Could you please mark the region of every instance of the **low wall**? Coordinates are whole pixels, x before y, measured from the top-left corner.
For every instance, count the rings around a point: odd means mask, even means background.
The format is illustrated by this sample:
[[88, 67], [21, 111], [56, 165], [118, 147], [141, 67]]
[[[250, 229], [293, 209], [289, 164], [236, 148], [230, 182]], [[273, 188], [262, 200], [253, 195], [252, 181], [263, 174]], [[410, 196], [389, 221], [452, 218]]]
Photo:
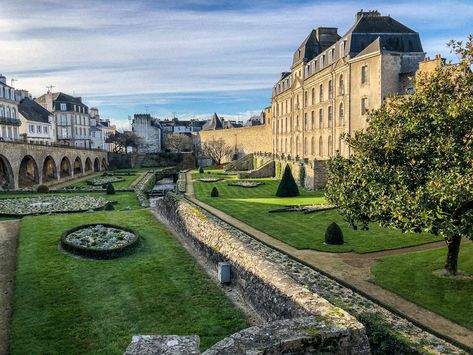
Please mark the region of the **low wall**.
[[[327, 300], [308, 290], [285, 273], [278, 264], [266, 258], [251, 246], [230, 231], [224, 223], [187, 201], [173, 194], [169, 194], [157, 203], [157, 213], [187, 240], [199, 254], [203, 255], [208, 261], [216, 267], [219, 262], [229, 262], [232, 266], [232, 285], [238, 289], [248, 304], [266, 321], [273, 321], [310, 316], [314, 316], [325, 324], [329, 324], [334, 330], [332, 340], [336, 338], [338, 353], [349, 354], [368, 354], [370, 349], [363, 325], [345, 311], [330, 304]], [[335, 329], [343, 330], [342, 334], [335, 332]]]
[[[262, 151], [265, 152], [272, 152], [272, 129], [271, 125], [261, 125], [259, 126], [255, 126], [239, 128], [202, 131], [199, 132], [199, 135], [201, 143], [209, 141], [223, 139], [226, 143], [228, 145], [233, 148], [236, 153], [238, 159], [248, 154]], [[230, 161], [233, 157], [226, 157], [227, 160], [222, 162]]]

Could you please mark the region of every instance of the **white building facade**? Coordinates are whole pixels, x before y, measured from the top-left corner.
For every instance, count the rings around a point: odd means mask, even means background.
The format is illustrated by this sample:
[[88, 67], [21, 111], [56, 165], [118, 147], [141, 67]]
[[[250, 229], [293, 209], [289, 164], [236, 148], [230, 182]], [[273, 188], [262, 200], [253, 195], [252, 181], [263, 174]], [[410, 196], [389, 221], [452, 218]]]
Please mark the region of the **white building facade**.
[[19, 139], [19, 129], [21, 122], [18, 117], [18, 103], [16, 100], [15, 89], [11, 86], [7, 85], [6, 77], [0, 74], [0, 140], [8, 141], [17, 140]]
[[20, 135], [23, 140], [29, 143], [44, 144], [53, 144], [56, 140], [56, 133], [55, 128], [54, 115], [32, 99], [28, 92], [24, 90], [17, 90], [17, 98], [20, 99], [18, 108], [19, 114], [19, 118], [21, 122], [20, 131]]
[[139, 137], [143, 140], [143, 146], [140, 150], [147, 153], [157, 153], [161, 151], [162, 147], [162, 139], [161, 126], [158, 120], [149, 114], [135, 114], [132, 123], [132, 131]]

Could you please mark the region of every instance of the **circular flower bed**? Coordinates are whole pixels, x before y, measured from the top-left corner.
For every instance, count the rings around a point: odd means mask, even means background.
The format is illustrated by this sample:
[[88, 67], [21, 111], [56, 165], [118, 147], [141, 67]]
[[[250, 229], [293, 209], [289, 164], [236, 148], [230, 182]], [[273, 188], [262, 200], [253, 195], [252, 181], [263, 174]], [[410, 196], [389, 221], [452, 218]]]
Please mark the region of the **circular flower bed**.
[[94, 186], [101, 186], [110, 183], [120, 182], [125, 181], [123, 178], [115, 176], [108, 176], [104, 177], [98, 177], [93, 179], [87, 180], [87, 184]]
[[139, 244], [139, 237], [135, 232], [129, 229], [117, 226], [105, 224], [97, 225], [84, 225], [68, 231], [61, 236], [61, 245], [63, 249], [71, 253], [85, 257], [100, 258], [111, 258], [118, 257], [134, 249]]
[[202, 182], [209, 183], [216, 182], [224, 180], [223, 178], [199, 178], [201, 179], [197, 179], [197, 181]]
[[43, 196], [41, 197], [15, 198], [9, 199], [0, 199], [0, 215], [15, 216], [23, 216], [35, 214], [40, 214], [64, 212], [76, 212], [99, 209], [104, 207], [108, 202], [108, 200], [102, 197], [82, 196]]
[[264, 182], [250, 181], [237, 181], [239, 182], [229, 183], [228, 186], [234, 186], [248, 188], [252, 188], [257, 187], [261, 185], [264, 185]]

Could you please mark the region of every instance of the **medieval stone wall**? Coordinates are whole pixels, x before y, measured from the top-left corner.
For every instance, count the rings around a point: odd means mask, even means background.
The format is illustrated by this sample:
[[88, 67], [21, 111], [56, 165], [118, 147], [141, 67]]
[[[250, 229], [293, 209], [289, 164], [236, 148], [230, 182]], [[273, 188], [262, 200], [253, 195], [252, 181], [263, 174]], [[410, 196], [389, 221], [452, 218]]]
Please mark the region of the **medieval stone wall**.
[[310, 291], [285, 273], [281, 265], [260, 253], [254, 246], [238, 236], [226, 224], [184, 199], [169, 193], [164, 199], [158, 201], [156, 210], [163, 220], [170, 224], [199, 254], [204, 256], [215, 268], [219, 262], [229, 262], [232, 267], [232, 286], [239, 290], [246, 302], [259, 314], [261, 318], [269, 322], [279, 320], [310, 316], [315, 316], [323, 320], [335, 328], [343, 330], [342, 334], [336, 341], [342, 353], [349, 354], [360, 354], [369, 353], [369, 346], [363, 325], [350, 315], [318, 295]]
[[[239, 128], [202, 131], [199, 132], [201, 142], [205, 142], [222, 139], [230, 146], [233, 148], [238, 159], [248, 154], [258, 152], [272, 152], [272, 132], [271, 125], [262, 125], [258, 126], [255, 126]], [[224, 161], [229, 161], [235, 157], [229, 156]]]

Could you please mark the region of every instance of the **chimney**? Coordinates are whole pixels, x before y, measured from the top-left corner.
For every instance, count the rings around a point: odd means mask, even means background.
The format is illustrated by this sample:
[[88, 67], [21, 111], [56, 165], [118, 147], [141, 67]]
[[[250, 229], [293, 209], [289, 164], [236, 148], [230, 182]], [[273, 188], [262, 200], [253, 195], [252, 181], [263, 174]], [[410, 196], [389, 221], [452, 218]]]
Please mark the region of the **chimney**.
[[3, 76], [3, 74], [0, 74], [0, 82], [4, 84], [6, 84], [6, 78], [7, 77]]
[[321, 45], [322, 46], [322, 50], [324, 50], [332, 45], [337, 41], [339, 37], [337, 31], [339, 29], [332, 27], [318, 27], [316, 30], [316, 37], [318, 41]]
[[355, 19], [355, 23], [356, 22], [362, 18], [360, 17], [365, 17], [363, 16], [370, 17], [377, 17], [381, 15], [379, 11], [375, 10], [363, 11], [363, 9], [360, 10], [360, 11], [356, 13]]

